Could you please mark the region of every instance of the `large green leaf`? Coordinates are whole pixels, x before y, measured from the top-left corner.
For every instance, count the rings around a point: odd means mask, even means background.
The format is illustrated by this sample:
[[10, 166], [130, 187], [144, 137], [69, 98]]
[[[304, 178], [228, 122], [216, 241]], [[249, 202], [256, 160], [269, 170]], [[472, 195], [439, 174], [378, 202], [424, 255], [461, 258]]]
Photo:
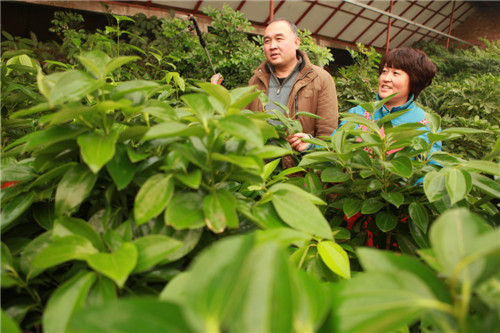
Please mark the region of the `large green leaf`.
[[412, 163], [409, 157], [405, 156], [398, 156], [393, 159], [387, 163], [383, 164], [393, 173], [403, 177], [409, 178], [412, 174], [413, 170], [412, 169]]
[[113, 131], [106, 135], [96, 132], [89, 132], [81, 135], [77, 138], [77, 142], [80, 147], [80, 149], [83, 159], [90, 169], [96, 174], [107, 162], [111, 160], [115, 152], [115, 145], [118, 138], [118, 132]]
[[447, 168], [445, 174], [445, 183], [446, 189], [450, 198], [451, 204], [453, 204], [463, 199], [469, 192], [472, 186], [472, 182], [470, 174], [467, 171], [454, 168]]
[[497, 162], [485, 161], [475, 160], [472, 160], [464, 162], [463, 166], [470, 169], [477, 170], [480, 172], [482, 172], [497, 176], [500, 176], [500, 164], [496, 163]]
[[188, 95], [183, 95], [182, 98], [191, 109], [192, 111], [199, 119], [206, 128], [208, 120], [214, 114], [214, 110], [209, 101], [207, 95], [201, 94], [190, 94]]
[[432, 225], [430, 229], [430, 240], [439, 264], [443, 267], [443, 274], [448, 277], [456, 280], [459, 278], [463, 281], [473, 281], [479, 277], [486, 263], [481, 257], [474, 261], [466, 261], [465, 258], [475, 249], [475, 240], [489, 229], [481, 218], [464, 208], [449, 209], [439, 217]]
[[174, 193], [174, 183], [171, 179], [171, 175], [159, 174], [155, 174], [148, 179], [142, 186], [135, 199], [134, 212], [134, 216], [136, 224], [139, 225], [144, 223], [157, 216], [166, 208]]
[[87, 304], [92, 307], [106, 303], [117, 299], [117, 291], [115, 283], [111, 280], [105, 276], [99, 275], [96, 281], [89, 292], [87, 299]]
[[32, 204], [38, 196], [34, 191], [29, 191], [31, 192], [23, 193], [17, 196], [12, 200], [5, 205], [3, 205], [0, 215], [0, 223], [1, 231], [3, 232], [11, 227], [15, 224], [17, 218], [21, 216]]
[[473, 173], [472, 176], [471, 174], [472, 178], [473, 185], [481, 191], [498, 199], [500, 199], [500, 186], [499, 182], [495, 181], [495, 180], [485, 176], [479, 174]]
[[247, 117], [243, 115], [230, 115], [221, 119], [216, 125], [221, 130], [245, 141], [251, 142], [258, 147], [262, 147], [264, 144], [262, 133], [258, 126]]
[[0, 330], [1, 332], [10, 333], [21, 333], [21, 331], [17, 323], [10, 317], [5, 313], [3, 309], [0, 309]]
[[110, 96], [112, 100], [118, 101], [123, 98], [131, 100], [135, 105], [142, 103], [145, 99], [148, 93], [159, 87], [159, 84], [153, 81], [137, 80], [122, 82], [113, 89]]
[[45, 332], [66, 332], [69, 321], [74, 312], [80, 308], [84, 307], [86, 298], [89, 291], [96, 278], [95, 273], [82, 271], [81, 272], [60, 286], [50, 297], [43, 313], [42, 322], [43, 328]]
[[53, 227], [53, 239], [61, 238], [70, 235], [79, 235], [89, 240], [95, 248], [103, 252], [105, 249], [104, 245], [99, 235], [95, 229], [87, 222], [81, 219], [65, 216], [61, 216], [55, 219]]
[[123, 287], [129, 275], [133, 270], [138, 260], [138, 251], [132, 243], [125, 242], [115, 251], [111, 253], [96, 253], [88, 256], [87, 261], [90, 267], [91, 267], [98, 272], [110, 278], [121, 288]]
[[268, 229], [272, 229], [277, 228], [282, 229], [287, 226], [281, 219], [270, 201], [266, 203], [262, 203], [252, 206], [251, 211], [252, 216], [251, 217], [252, 221], [258, 224], [261, 228]]
[[398, 220], [397, 216], [391, 213], [383, 211], [377, 213], [375, 219], [376, 224], [378, 228], [384, 232], [387, 232], [393, 230], [396, 226], [398, 222]]
[[409, 213], [410, 217], [415, 223], [422, 232], [426, 233], [429, 221], [429, 216], [427, 211], [425, 207], [422, 203], [418, 203], [414, 202], [409, 205]]
[[343, 206], [343, 210], [348, 219], [360, 211], [364, 202], [359, 199], [354, 198], [350, 198], [345, 201], [345, 202]]
[[235, 228], [239, 226], [239, 222], [236, 210], [236, 200], [230, 192], [224, 189], [218, 189], [205, 196], [203, 203], [203, 209], [205, 216], [205, 221], [209, 229], [216, 233], [220, 233], [224, 231], [226, 227]]
[[132, 180], [134, 176], [135, 172], [135, 167], [128, 157], [127, 150], [125, 145], [121, 143], [117, 143], [115, 149], [116, 149], [112, 159], [106, 164], [106, 168], [116, 186], [118, 190], [124, 189]]
[[361, 209], [361, 213], [367, 215], [373, 214], [379, 211], [385, 205], [377, 198], [368, 198], [368, 199], [364, 201], [362, 206]]
[[20, 262], [19, 262], [21, 270], [26, 276], [27, 281], [41, 273], [45, 269], [40, 269], [33, 266], [32, 262], [36, 255], [46, 248], [51, 242], [52, 231], [47, 231], [38, 236], [25, 246], [21, 254]]
[[78, 100], [101, 87], [105, 82], [97, 80], [90, 75], [84, 72], [77, 70], [67, 70], [60, 76], [52, 89], [48, 98], [51, 105], [54, 105], [70, 101]]
[[332, 327], [327, 331], [338, 332], [389, 332], [398, 329], [402, 326], [412, 324], [424, 311], [437, 308], [439, 304], [429, 289], [421, 279], [410, 273], [398, 270], [398, 274], [382, 272], [370, 272], [357, 275], [336, 288], [333, 293], [332, 316], [331, 321]]
[[243, 156], [235, 154], [221, 154], [216, 152], [211, 154], [211, 159], [217, 161], [224, 161], [238, 166], [244, 169], [261, 170], [263, 167], [262, 162], [258, 159], [252, 156]]
[[424, 176], [424, 191], [429, 201], [430, 202], [434, 202], [442, 198], [446, 193], [445, 177], [444, 174], [436, 171], [431, 171]]
[[388, 202], [392, 204], [396, 207], [399, 208], [400, 205], [403, 204], [404, 200], [404, 195], [400, 192], [391, 192], [387, 193], [381, 192], [381, 196]]
[[213, 97], [218, 101], [223, 104], [226, 109], [230, 106], [231, 102], [231, 96], [229, 91], [225, 88], [223, 86], [209, 83], [199, 83], [199, 86], [206, 92], [211, 96]]
[[173, 227], [176, 229], [199, 228], [205, 225], [205, 219], [203, 209], [203, 198], [198, 192], [182, 192], [176, 194], [167, 208], [165, 214], [165, 224]]
[[198, 189], [200, 186], [202, 178], [202, 173], [200, 169], [196, 169], [186, 174], [181, 173], [177, 173], [175, 174], [175, 178], [180, 181], [185, 185], [193, 189]]
[[145, 271], [162, 261], [167, 259], [168, 257], [182, 246], [181, 242], [173, 238], [161, 235], [149, 235], [136, 239], [133, 243], [137, 249], [137, 263], [132, 271], [135, 273], [140, 273]]
[[324, 216], [320, 211], [316, 205], [310, 200], [309, 195], [302, 195], [294, 190], [290, 190], [286, 188], [275, 191], [272, 195], [272, 203], [278, 214], [285, 223], [294, 228], [301, 231], [327, 239], [332, 239], [332, 232], [329, 225]]
[[75, 312], [68, 325], [68, 332], [75, 333], [98, 333], [121, 332], [125, 333], [148, 332], [182, 332], [187, 333], [197, 331], [191, 327], [191, 324], [182, 308], [179, 305], [172, 302], [165, 302], [150, 298], [136, 298], [121, 299], [117, 301], [103, 304], [103, 305], [85, 308]]
[[397, 275], [401, 271], [411, 273], [420, 278], [429, 288], [433, 292], [435, 296], [443, 302], [450, 303], [452, 302], [452, 298], [445, 283], [440, 279], [438, 275], [427, 266], [417, 259], [409, 256], [387, 251], [383, 251], [372, 248], [364, 247], [357, 250], [358, 257], [365, 272], [378, 272]]
[[179, 136], [182, 137], [196, 136], [201, 137], [205, 134], [205, 130], [201, 127], [196, 125], [190, 126], [180, 122], [172, 121], [168, 121], [156, 125], [152, 127], [147, 131], [142, 140], [149, 140], [161, 138], [166, 138]]
[[28, 134], [12, 143], [9, 147], [17, 145], [22, 143], [26, 143], [23, 150], [27, 152], [32, 151], [41, 147], [47, 147], [58, 142], [74, 139], [76, 139], [79, 135], [85, 131], [85, 129], [77, 126], [54, 126], [56, 127], [51, 127], [45, 130], [37, 131]]
[[342, 277], [347, 279], [351, 277], [350, 263], [346, 251], [338, 244], [332, 241], [322, 241], [318, 243], [318, 252], [321, 258], [326, 265], [335, 273]]
[[349, 179], [350, 177], [349, 173], [344, 172], [343, 168], [339, 167], [331, 167], [324, 169], [321, 174], [321, 180], [324, 182], [343, 182]]
[[98, 252], [93, 246], [90, 241], [82, 236], [76, 235], [70, 235], [61, 238], [57, 238], [54, 240], [44, 249], [33, 258], [32, 264], [35, 268], [44, 269], [64, 263], [73, 260], [86, 260], [88, 256]]
[[10, 163], [2, 163], [1, 168], [1, 173], [0, 177], [2, 182], [9, 181], [29, 181], [35, 178], [37, 176], [34, 172], [33, 168], [30, 164]]
[[87, 198], [94, 186], [98, 176], [94, 174], [83, 165], [77, 165], [70, 168], [64, 175], [58, 185], [55, 196], [55, 212], [58, 217], [74, 210]]

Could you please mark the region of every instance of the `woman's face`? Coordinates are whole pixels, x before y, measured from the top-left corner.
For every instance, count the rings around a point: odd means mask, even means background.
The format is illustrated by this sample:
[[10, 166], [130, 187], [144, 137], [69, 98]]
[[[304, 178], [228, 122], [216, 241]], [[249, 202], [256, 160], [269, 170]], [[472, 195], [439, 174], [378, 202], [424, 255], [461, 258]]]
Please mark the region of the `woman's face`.
[[410, 79], [409, 74], [402, 70], [389, 67], [384, 67], [379, 77], [378, 84], [378, 94], [382, 99], [391, 95], [391, 94], [398, 93], [390, 101], [385, 104], [389, 109], [393, 107], [398, 106], [405, 104], [408, 100], [410, 93]]

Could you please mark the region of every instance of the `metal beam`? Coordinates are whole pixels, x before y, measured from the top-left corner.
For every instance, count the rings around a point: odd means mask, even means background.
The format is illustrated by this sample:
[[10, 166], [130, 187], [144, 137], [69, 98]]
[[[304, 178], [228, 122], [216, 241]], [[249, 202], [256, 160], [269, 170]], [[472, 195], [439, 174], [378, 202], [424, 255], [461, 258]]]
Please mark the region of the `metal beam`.
[[397, 15], [392, 14], [371, 6], [366, 5], [362, 3], [352, 0], [343, 0], [344, 2], [367, 9], [392, 18], [412, 25], [416, 26], [420, 28], [434, 33], [443, 36], [460, 42], [469, 45], [473, 46], [475, 45], [466, 41], [450, 35], [434, 29], [415, 22], [413, 22]]

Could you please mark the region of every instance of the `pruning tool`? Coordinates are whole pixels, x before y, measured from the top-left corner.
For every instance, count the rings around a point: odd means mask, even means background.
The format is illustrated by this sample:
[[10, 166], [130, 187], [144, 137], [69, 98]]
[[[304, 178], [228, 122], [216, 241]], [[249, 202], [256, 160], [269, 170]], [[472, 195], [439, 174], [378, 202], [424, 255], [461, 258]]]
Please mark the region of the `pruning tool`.
[[208, 51], [207, 49], [205, 40], [203, 38], [197, 22], [195, 18], [192, 14], [189, 14], [187, 18], [191, 21], [190, 28], [195, 30], [198, 37], [201, 45], [204, 49], [209, 61], [209, 62], [215, 76], [217, 74], [214, 67]]

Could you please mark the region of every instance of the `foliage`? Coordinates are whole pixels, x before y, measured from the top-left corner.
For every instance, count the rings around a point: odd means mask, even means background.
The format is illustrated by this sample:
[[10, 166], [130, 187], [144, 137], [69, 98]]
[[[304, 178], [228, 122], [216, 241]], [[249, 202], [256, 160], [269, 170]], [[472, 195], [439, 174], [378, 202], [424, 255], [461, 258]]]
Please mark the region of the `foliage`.
[[348, 50], [354, 61], [353, 65], [340, 68], [338, 75], [335, 80], [337, 91], [337, 95], [339, 102], [339, 112], [347, 112], [353, 105], [349, 102], [352, 100], [365, 101], [369, 101], [373, 99], [377, 91], [378, 81], [378, 66], [381, 56], [375, 49], [366, 47], [359, 43], [357, 45], [359, 52], [349, 49]]

